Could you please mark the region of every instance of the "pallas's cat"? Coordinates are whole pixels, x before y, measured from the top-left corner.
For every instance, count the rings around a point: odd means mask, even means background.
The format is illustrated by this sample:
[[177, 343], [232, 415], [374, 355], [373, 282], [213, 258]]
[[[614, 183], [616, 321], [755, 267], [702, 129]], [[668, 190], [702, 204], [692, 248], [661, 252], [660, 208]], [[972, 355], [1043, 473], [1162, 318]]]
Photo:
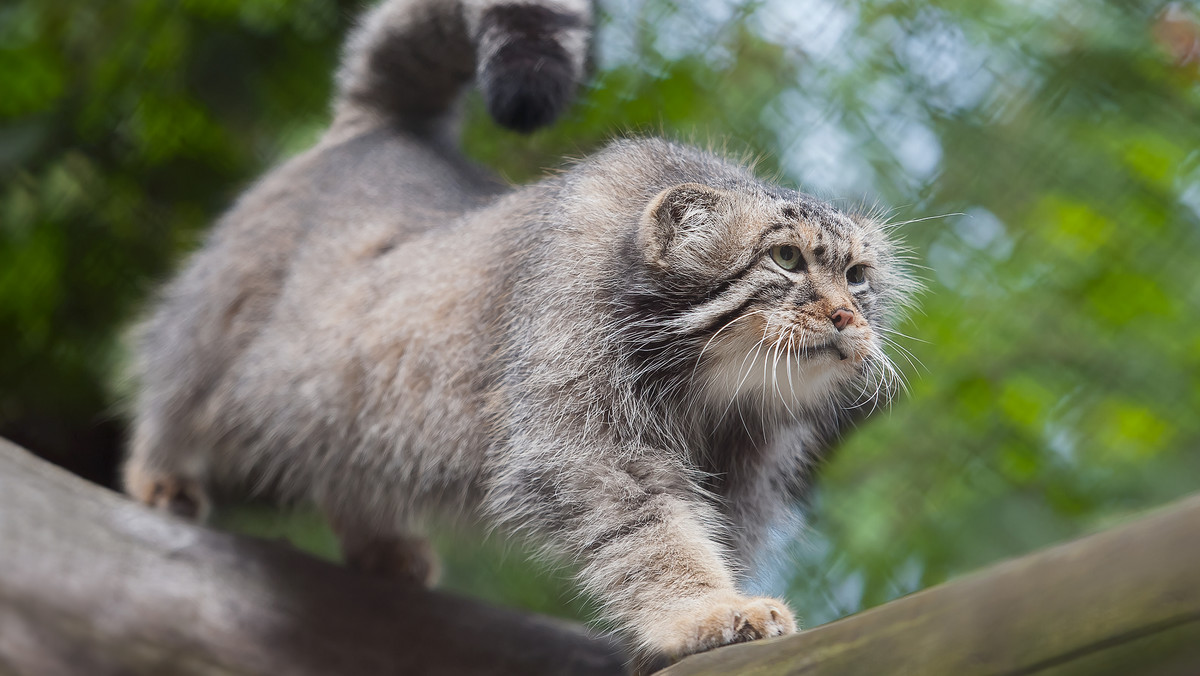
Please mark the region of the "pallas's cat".
[[314, 148], [276, 168], [241, 197], [162, 294], [136, 334], [136, 419], [125, 477], [128, 492], [145, 503], [202, 518], [211, 487], [235, 488], [319, 506], [340, 537], [349, 563], [428, 581], [435, 567], [421, 534], [431, 521], [480, 523], [537, 541], [547, 552], [576, 564], [579, 584], [645, 653], [667, 658], [796, 630], [793, 614], [781, 600], [745, 595], [740, 586], [771, 531], [787, 522], [821, 454], [847, 421], [885, 396], [893, 370], [882, 349], [888, 328], [914, 288], [887, 228], [869, 217], [845, 212], [807, 195], [759, 180], [745, 167], [699, 150], [658, 139], [621, 140], [535, 184], [510, 189], [462, 157], [455, 144], [455, 107], [464, 86], [474, 78], [495, 120], [525, 131], [553, 122], [584, 77], [593, 10], [582, 0], [388, 0], [366, 16], [345, 50], [331, 126]]

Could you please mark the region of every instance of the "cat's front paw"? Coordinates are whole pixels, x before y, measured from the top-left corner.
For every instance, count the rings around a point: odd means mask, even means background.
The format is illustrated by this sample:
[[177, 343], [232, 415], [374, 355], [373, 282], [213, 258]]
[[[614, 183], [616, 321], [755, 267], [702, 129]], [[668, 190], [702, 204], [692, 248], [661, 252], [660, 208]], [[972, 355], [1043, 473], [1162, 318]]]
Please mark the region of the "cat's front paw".
[[748, 597], [732, 594], [705, 600], [678, 614], [659, 647], [663, 654], [673, 659], [727, 645], [794, 633], [797, 628], [793, 614], [783, 601], [767, 597]]

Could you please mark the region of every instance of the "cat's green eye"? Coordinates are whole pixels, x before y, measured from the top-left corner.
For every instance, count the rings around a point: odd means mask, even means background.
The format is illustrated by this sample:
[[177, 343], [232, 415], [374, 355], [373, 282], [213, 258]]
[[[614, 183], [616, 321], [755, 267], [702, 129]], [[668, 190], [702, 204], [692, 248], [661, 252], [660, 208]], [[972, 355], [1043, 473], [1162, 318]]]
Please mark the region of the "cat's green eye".
[[850, 285], [860, 285], [866, 281], [866, 266], [861, 264], [850, 267], [846, 272], [846, 279]]
[[794, 271], [803, 268], [804, 260], [798, 247], [787, 245], [773, 246], [770, 251], [772, 260], [783, 269], [789, 271]]

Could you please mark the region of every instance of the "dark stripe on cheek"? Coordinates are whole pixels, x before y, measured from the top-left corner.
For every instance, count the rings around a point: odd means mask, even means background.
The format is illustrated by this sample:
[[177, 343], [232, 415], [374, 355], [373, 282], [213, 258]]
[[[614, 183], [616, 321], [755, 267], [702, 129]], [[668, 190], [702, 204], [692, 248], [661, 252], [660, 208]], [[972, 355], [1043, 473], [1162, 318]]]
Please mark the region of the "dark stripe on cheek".
[[803, 306], [816, 300], [817, 296], [811, 284], [806, 283], [796, 285], [788, 299], [790, 303], [796, 306]]
[[720, 329], [744, 314], [756, 304], [764, 302], [778, 304], [787, 294], [792, 285], [790, 281], [773, 281], [756, 288], [745, 300], [735, 307], [722, 313], [715, 318], [689, 333], [693, 335], [697, 335]]
[[745, 265], [730, 276], [708, 289], [703, 297], [697, 300], [697, 304], [710, 300], [714, 300], [725, 294], [730, 288], [740, 281], [749, 272], [759, 265], [760, 259], [755, 257]]
[[746, 300], [734, 308], [719, 315], [712, 320], [707, 322], [702, 326], [690, 332], [690, 335], [694, 335], [703, 334], [713, 330], [717, 330], [744, 314], [748, 310], [758, 301], [757, 293], [750, 295]]
[[756, 295], [766, 300], [781, 301], [787, 297], [791, 291], [795, 288], [796, 284], [790, 280], [774, 280], [770, 283], [762, 287]]

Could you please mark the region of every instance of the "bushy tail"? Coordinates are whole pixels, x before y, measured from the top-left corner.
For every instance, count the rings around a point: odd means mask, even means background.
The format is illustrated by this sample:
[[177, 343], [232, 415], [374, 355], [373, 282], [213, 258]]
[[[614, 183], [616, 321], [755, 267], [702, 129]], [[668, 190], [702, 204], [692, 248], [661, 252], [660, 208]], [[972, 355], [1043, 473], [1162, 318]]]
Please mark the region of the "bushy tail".
[[442, 131], [464, 86], [474, 77], [492, 116], [502, 125], [524, 133], [549, 124], [568, 106], [586, 72], [593, 16], [591, 0], [387, 0], [366, 15], [347, 43], [339, 75], [336, 115], [340, 120], [374, 116], [425, 135]]

